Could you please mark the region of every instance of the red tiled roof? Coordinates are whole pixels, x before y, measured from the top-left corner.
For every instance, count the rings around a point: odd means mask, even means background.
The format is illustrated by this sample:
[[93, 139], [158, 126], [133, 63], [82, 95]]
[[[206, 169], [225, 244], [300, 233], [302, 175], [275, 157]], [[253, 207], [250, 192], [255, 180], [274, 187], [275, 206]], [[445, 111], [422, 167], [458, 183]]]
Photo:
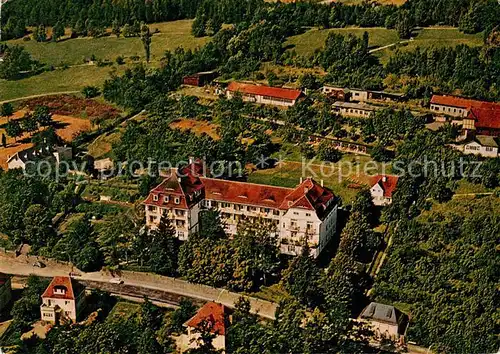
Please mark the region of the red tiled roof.
[[472, 107], [469, 113], [468, 118], [475, 120], [475, 128], [492, 129], [500, 129], [500, 106], [499, 104], [497, 109], [493, 108], [478, 108]]
[[297, 100], [301, 94], [300, 90], [273, 87], [262, 85], [258, 85], [250, 84], [235, 82], [231, 82], [227, 89], [233, 92], [240, 92], [245, 94], [249, 94], [258, 95], [291, 100]]
[[[77, 284], [73, 283], [72, 279], [69, 277], [59, 276], [54, 277], [49, 285], [42, 295], [42, 298], [51, 298], [62, 299], [75, 300], [75, 291], [77, 297], [82, 290], [83, 292], [83, 288]], [[56, 288], [62, 288], [66, 292], [63, 294], [56, 294], [55, 291]]]
[[205, 198], [220, 201], [245, 204], [273, 208], [279, 208], [287, 195], [291, 193], [294, 190], [290, 188], [279, 187], [249, 183], [209, 178], [200, 178], [205, 188]]
[[331, 199], [335, 198], [334, 194], [329, 190], [316, 183], [313, 179], [307, 178], [286, 197], [284, 202], [281, 206], [282, 209], [295, 208], [304, 208], [310, 210], [315, 210], [320, 217], [325, 210], [327, 209], [328, 203]]
[[226, 335], [226, 320], [228, 313], [228, 309], [224, 305], [217, 303], [213, 302], [209, 302], [199, 309], [195, 316], [194, 316], [185, 323], [186, 326], [193, 328], [198, 328], [203, 321], [206, 321], [210, 324], [212, 333], [220, 335]]
[[[379, 184], [382, 188], [384, 192], [384, 197], [386, 197], [391, 198], [394, 191], [395, 191], [399, 178], [398, 176], [390, 175], [378, 175], [372, 178], [372, 186], [376, 184]], [[385, 176], [386, 180], [384, 181], [383, 179]]]
[[431, 104], [435, 104], [455, 107], [464, 108], [468, 110], [472, 108], [484, 108], [500, 110], [500, 103], [484, 101], [477, 100], [460, 97], [456, 96], [440, 95], [433, 95], [430, 102]]

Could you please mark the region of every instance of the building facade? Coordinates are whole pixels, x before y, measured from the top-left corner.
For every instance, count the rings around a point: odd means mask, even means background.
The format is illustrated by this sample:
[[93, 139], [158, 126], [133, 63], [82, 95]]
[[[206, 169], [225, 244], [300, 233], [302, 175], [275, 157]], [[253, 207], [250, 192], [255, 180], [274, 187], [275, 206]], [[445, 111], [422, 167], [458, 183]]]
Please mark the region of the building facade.
[[218, 75], [219, 74], [215, 71], [209, 71], [205, 72], [201, 72], [190, 75], [184, 76], [183, 79], [183, 84], [185, 85], [196, 86], [201, 87], [206, 85], [213, 81]]
[[50, 284], [42, 295], [42, 304], [40, 307], [42, 321], [43, 321], [55, 324], [68, 323], [75, 323], [85, 304], [85, 288], [69, 277], [59, 276], [53, 278]]
[[485, 157], [493, 157], [493, 158], [498, 156], [498, 145], [493, 137], [490, 136], [476, 135], [473, 139], [461, 145], [453, 145], [454, 148], [466, 154], [470, 154], [479, 155]]
[[51, 148], [49, 147], [37, 149], [33, 148], [30, 148], [20, 151], [9, 157], [7, 161], [8, 165], [8, 169], [19, 169], [26, 170], [27, 165], [41, 159], [53, 159], [57, 164], [64, 160], [68, 160], [72, 159], [72, 147], [61, 147], [57, 146]]
[[302, 94], [300, 90], [272, 87], [263, 85], [259, 85], [236, 82], [231, 82], [227, 88], [226, 93], [228, 99], [232, 99], [235, 95], [240, 94], [243, 100], [242, 101], [260, 104], [272, 105], [286, 107], [293, 106]]
[[12, 298], [11, 281], [10, 276], [6, 275], [7, 274], [0, 273], [0, 311], [2, 311], [10, 302]]
[[358, 103], [346, 102], [337, 101], [333, 103], [332, 107], [333, 111], [344, 116], [347, 116], [363, 118], [368, 118], [373, 111], [374, 113], [377, 109], [377, 107], [371, 105]]
[[282, 254], [296, 255], [301, 252], [304, 239], [308, 241], [312, 256], [317, 257], [326, 246], [336, 231], [338, 200], [331, 191], [309, 178], [304, 180], [295, 188], [287, 188], [223, 180], [192, 175], [193, 164], [178, 171], [175, 171], [158, 186], [152, 190], [144, 203], [146, 214], [146, 225], [152, 229], [159, 224], [161, 216], [166, 214], [174, 227], [179, 239], [185, 240], [192, 234], [199, 231], [199, 213], [204, 209], [218, 209], [228, 235], [236, 235], [239, 221], [262, 222], [274, 225]]
[[384, 206], [388, 205], [392, 203], [392, 198], [394, 190], [395, 191], [399, 177], [398, 176], [384, 175], [376, 175], [372, 180], [372, 185], [370, 191], [374, 205], [379, 206]]

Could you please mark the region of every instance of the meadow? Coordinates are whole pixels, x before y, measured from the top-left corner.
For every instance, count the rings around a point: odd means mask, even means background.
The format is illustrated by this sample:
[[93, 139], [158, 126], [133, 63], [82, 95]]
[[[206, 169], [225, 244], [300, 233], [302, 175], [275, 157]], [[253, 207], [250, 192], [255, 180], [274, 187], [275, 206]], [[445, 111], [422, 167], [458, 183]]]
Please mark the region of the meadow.
[[[347, 27], [345, 28], [323, 29], [313, 28], [299, 35], [290, 37], [285, 44], [287, 48], [295, 50], [300, 55], [312, 55], [316, 49], [323, 48], [326, 38], [330, 32], [346, 35], [350, 33], [361, 38], [366, 30], [369, 35], [369, 45], [370, 49], [374, 49], [396, 43], [400, 41], [395, 30], [383, 28], [369, 28]], [[481, 46], [483, 42], [481, 33], [477, 34], [465, 34], [461, 32], [456, 28], [450, 27], [429, 27], [420, 29], [414, 31], [413, 39], [404, 43], [377, 51], [374, 55], [378, 56], [382, 63], [386, 63], [397, 47], [404, 51], [414, 50], [418, 47], [422, 48], [437, 47], [451, 47], [461, 44], [465, 44], [471, 46]]]
[[[64, 38], [56, 43], [52, 42], [40, 43], [32, 40], [28, 41], [18, 40], [8, 41], [12, 44], [18, 44], [24, 46], [34, 59], [46, 64], [55, 66], [83, 64], [85, 59], [95, 56], [97, 59], [115, 61], [118, 56], [128, 58], [136, 56], [144, 60], [144, 49], [140, 37], [131, 37], [127, 38], [110, 35], [101, 38], [81, 37], [72, 39], [68, 38]], [[193, 49], [203, 45], [208, 41], [208, 37], [196, 38], [191, 35], [191, 28], [192, 20], [181, 20], [169, 22], [149, 24], [151, 31], [160, 31], [153, 35], [151, 47], [151, 61], [158, 61], [162, 58], [165, 51], [174, 49], [181, 46], [187, 49]]]

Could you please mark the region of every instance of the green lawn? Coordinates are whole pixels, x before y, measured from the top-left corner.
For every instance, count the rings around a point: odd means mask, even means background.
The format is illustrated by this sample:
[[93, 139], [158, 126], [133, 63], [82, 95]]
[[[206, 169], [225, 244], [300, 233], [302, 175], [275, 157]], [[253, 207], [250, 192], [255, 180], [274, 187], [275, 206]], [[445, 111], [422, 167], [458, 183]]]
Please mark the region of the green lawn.
[[398, 41], [398, 36], [395, 30], [390, 30], [383, 28], [366, 28], [348, 27], [346, 28], [322, 29], [312, 29], [302, 34], [290, 37], [286, 42], [285, 45], [294, 46], [296, 52], [300, 55], [308, 55], [313, 53], [317, 49], [323, 47], [327, 37], [330, 32], [338, 33], [344, 35], [351, 33], [359, 37], [362, 37], [365, 30], [369, 35], [369, 47], [377, 47], [387, 45]]
[[[67, 68], [66, 70], [58, 70], [40, 73], [41, 74], [18, 80], [12, 81], [4, 81], [0, 80], [0, 100], [6, 100], [40, 94], [57, 92], [74, 91], [81, 90], [84, 86], [91, 85], [101, 86], [105, 80], [109, 77], [109, 73], [114, 69], [110, 67], [83, 66]], [[119, 66], [116, 72], [121, 73], [125, 70], [125, 66]]]
[[119, 301], [115, 305], [107, 317], [106, 321], [112, 322], [120, 320], [125, 321], [132, 317], [139, 312], [140, 308], [140, 304], [132, 303], [131, 302]]
[[[107, 37], [97, 38], [85, 37], [87, 38], [65, 39], [57, 43], [50, 42], [46, 43], [40, 43], [33, 41], [14, 40], [8, 42], [11, 44], [19, 44], [25, 47], [31, 54], [33, 58], [43, 63], [58, 66], [62, 64], [67, 64], [71, 65], [83, 63], [85, 58], [90, 58], [93, 54], [98, 59], [106, 59], [114, 61], [119, 56], [127, 58], [133, 56], [138, 56], [144, 59], [144, 51], [142, 43], [139, 37], [127, 38], [122, 37], [117, 38], [113, 35]], [[160, 32], [153, 36], [151, 47], [152, 61], [156, 61], [160, 60], [166, 50], [172, 50], [181, 46], [187, 49], [193, 49], [207, 43], [208, 37], [200, 38], [196, 38], [191, 35], [191, 29], [192, 19], [168, 22], [151, 24], [150, 27], [153, 32], [157, 28]]]
[[[349, 27], [347, 28], [323, 29], [312, 29], [302, 34], [290, 37], [285, 44], [293, 47], [299, 55], [311, 55], [317, 48], [322, 48], [327, 37], [330, 32], [339, 33], [345, 35], [352, 33], [360, 38], [366, 30], [369, 34], [369, 46], [373, 49], [395, 43], [399, 41], [396, 31], [383, 28], [365, 28]], [[449, 27], [430, 27], [414, 31], [414, 40], [400, 46], [401, 50], [414, 50], [416, 47], [425, 48], [433, 46], [436, 47], [455, 46], [459, 44], [465, 44], [471, 46], [478, 46], [482, 45], [482, 34], [467, 34], [461, 33], [458, 29]], [[386, 62], [393, 53], [396, 47], [392, 47], [374, 53], [382, 62]]]

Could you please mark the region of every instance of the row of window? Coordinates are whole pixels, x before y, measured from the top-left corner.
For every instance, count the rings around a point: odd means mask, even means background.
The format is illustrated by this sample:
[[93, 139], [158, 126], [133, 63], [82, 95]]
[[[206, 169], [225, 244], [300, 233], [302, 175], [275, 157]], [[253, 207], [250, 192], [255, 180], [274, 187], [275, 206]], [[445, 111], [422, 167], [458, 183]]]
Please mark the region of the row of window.
[[209, 201], [208, 200], [204, 202], [206, 207], [218, 208], [230, 208], [233, 210], [238, 211], [242, 211], [259, 212], [268, 214], [272, 211], [273, 215], [279, 216], [280, 215], [280, 211], [275, 209], [267, 208], [261, 208], [252, 206], [248, 206], [239, 204], [233, 204], [225, 202]]
[[[443, 112], [447, 112], [452, 113], [450, 112], [457, 113], [457, 108], [453, 108], [453, 109], [449, 107], [443, 107]], [[436, 111], [440, 111], [440, 107], [438, 106], [431, 106], [431, 110], [432, 109]], [[458, 109], [458, 112], [461, 113], [463, 112], [463, 109]]]
[[[163, 203], [169, 203], [170, 201], [170, 195], [169, 197], [168, 195], [163, 197]], [[174, 197], [174, 203], [176, 204], [180, 204], [180, 197]], [[153, 201], [157, 201], [159, 200], [159, 196], [157, 195], [153, 195]]]

